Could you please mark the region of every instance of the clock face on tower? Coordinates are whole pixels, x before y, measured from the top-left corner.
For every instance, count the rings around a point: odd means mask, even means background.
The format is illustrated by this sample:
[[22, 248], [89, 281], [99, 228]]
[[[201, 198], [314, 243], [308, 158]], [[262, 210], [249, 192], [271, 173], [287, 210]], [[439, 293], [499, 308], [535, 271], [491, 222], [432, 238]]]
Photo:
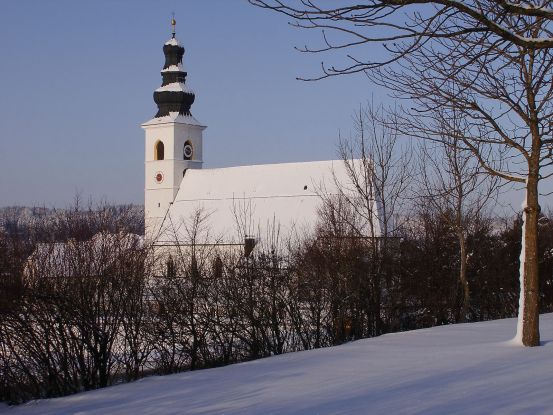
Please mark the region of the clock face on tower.
[[162, 172], [157, 172], [155, 175], [155, 181], [158, 183], [162, 183], [164, 178], [164, 176]]
[[186, 145], [185, 143], [183, 154], [184, 152], [184, 158], [185, 160], [189, 160], [192, 158], [193, 150], [191, 144], [187, 143]]

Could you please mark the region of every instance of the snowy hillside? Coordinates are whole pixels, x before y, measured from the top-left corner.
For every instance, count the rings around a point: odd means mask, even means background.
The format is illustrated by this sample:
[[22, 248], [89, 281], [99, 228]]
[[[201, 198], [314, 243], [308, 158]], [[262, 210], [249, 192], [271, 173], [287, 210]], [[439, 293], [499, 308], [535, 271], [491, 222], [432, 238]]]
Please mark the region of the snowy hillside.
[[543, 347], [527, 349], [512, 345], [509, 340], [514, 334], [516, 323], [514, 319], [442, 327], [388, 335], [331, 348], [289, 354], [220, 368], [160, 377], [150, 377], [137, 382], [52, 400], [34, 401], [15, 408], [0, 407], [0, 412], [11, 415], [36, 414], [258, 414], [387, 414], [553, 414], [553, 313], [541, 318]]

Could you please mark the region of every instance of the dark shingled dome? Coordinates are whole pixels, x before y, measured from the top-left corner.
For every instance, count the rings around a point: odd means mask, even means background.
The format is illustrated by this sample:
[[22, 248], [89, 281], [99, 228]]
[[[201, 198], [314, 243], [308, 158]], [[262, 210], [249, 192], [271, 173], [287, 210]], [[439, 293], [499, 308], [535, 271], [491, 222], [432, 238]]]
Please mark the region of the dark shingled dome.
[[[153, 96], [154, 100], [158, 107], [158, 111], [155, 118], [166, 116], [171, 112], [177, 112], [183, 115], [191, 115], [190, 109], [195, 99], [194, 93], [189, 91], [155, 91]], [[178, 66], [182, 61], [185, 49], [176, 42], [168, 42], [164, 45], [163, 50], [165, 57], [165, 64], [163, 69], [167, 69], [172, 65]], [[185, 84], [187, 73], [183, 71], [162, 71], [162, 87], [174, 83], [180, 83]]]

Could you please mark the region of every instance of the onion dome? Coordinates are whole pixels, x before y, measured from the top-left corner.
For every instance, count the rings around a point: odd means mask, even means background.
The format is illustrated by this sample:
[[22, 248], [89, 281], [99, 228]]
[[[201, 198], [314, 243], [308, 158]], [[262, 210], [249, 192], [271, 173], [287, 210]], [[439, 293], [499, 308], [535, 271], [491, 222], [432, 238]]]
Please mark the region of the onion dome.
[[175, 37], [175, 29], [176, 21], [172, 18], [172, 25], [173, 29], [172, 36], [163, 46], [163, 50], [165, 57], [165, 63], [161, 72], [162, 78], [162, 86], [154, 91], [154, 100], [158, 107], [158, 111], [154, 118], [166, 116], [174, 112], [184, 115], [191, 115], [190, 109], [195, 99], [195, 95], [185, 84], [187, 72], [183, 71], [182, 62], [185, 50]]

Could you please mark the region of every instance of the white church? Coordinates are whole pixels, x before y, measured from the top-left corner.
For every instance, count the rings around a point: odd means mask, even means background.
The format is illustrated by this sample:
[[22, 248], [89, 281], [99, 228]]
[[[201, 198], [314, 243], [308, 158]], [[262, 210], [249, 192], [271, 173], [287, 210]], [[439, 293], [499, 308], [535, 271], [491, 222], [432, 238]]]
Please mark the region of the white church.
[[[324, 198], [339, 194], [356, 193], [343, 160], [241, 166], [224, 168], [203, 169], [204, 156], [203, 149], [203, 131], [207, 128], [191, 114], [191, 108], [196, 96], [186, 85], [187, 72], [183, 68], [184, 49], [175, 36], [175, 19], [172, 20], [173, 35], [163, 46], [165, 63], [161, 72], [163, 85], [154, 91], [154, 100], [158, 108], [156, 116], [140, 126], [145, 130], [145, 213], [146, 239], [158, 247], [186, 245], [189, 239], [190, 222], [202, 216], [202, 228], [206, 230], [203, 243], [218, 245], [242, 245], [246, 239], [258, 242], [277, 229], [281, 235], [304, 234], [313, 230], [318, 219], [318, 213]], [[374, 213], [378, 204], [374, 201]], [[378, 218], [375, 212], [375, 224]]]

